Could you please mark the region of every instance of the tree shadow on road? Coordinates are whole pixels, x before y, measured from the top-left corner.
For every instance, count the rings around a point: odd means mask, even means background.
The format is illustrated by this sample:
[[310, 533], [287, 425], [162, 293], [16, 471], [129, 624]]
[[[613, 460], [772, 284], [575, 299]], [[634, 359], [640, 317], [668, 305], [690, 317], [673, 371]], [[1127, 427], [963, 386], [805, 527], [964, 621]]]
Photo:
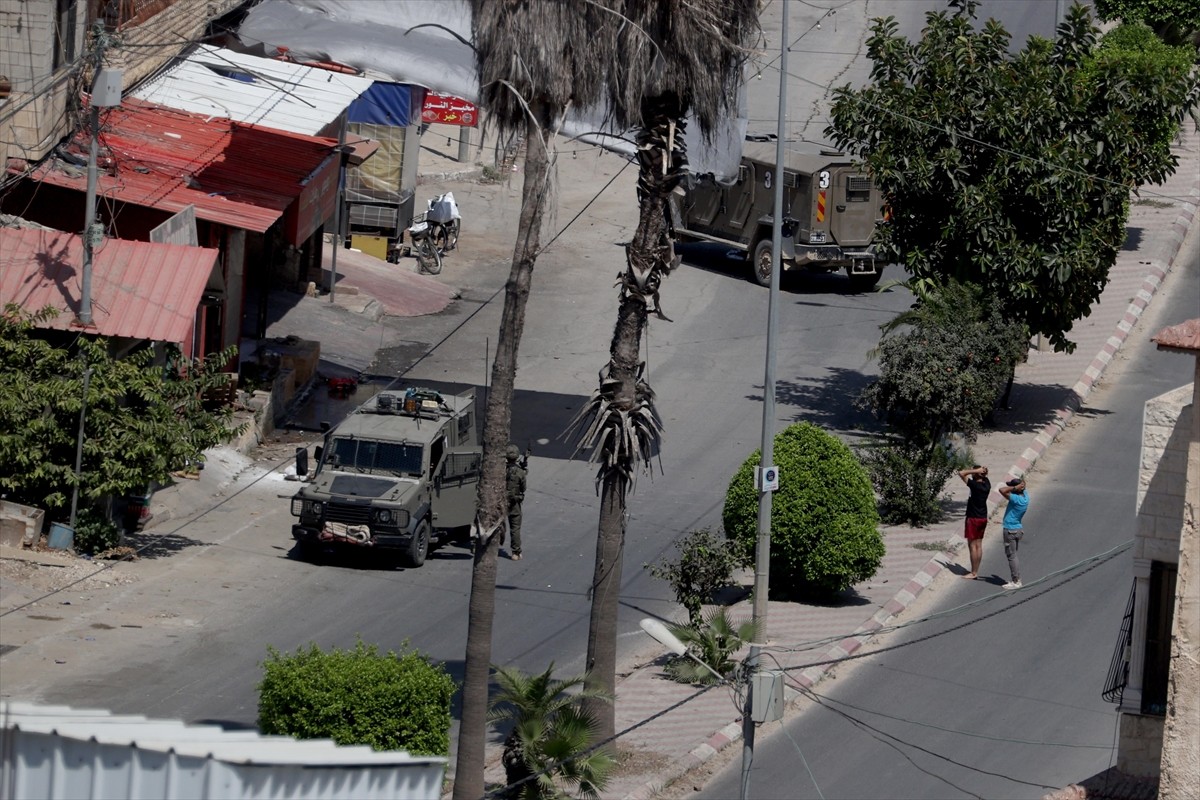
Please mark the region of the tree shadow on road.
[[169, 533], [158, 533], [154, 531], [138, 531], [124, 534], [123, 545], [134, 549], [140, 559], [151, 559], [171, 556], [193, 546], [208, 545], [209, 543], [173, 532]]

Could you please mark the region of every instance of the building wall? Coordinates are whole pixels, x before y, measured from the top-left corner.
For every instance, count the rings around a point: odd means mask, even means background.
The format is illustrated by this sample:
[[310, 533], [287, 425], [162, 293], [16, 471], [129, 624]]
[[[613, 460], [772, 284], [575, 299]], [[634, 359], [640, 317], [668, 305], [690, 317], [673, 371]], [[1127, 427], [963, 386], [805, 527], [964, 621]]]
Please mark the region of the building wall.
[[[1197, 530], [1200, 501], [1200, 357], [1197, 357], [1191, 407], [1183, 412], [1190, 417], [1190, 435], [1187, 450], [1183, 513], [1180, 535], [1179, 565], [1172, 645], [1167, 711], [1164, 723], [1159, 797], [1163, 800], [1183, 800], [1194, 797], [1200, 782], [1200, 583], [1197, 569], [1200, 558], [1200, 537]], [[1189, 427], [1186, 415], [1181, 421], [1181, 427]]]
[[[56, 0], [0, 0], [0, 73], [13, 81], [13, 92], [7, 104], [0, 108], [0, 172], [11, 157], [33, 162], [42, 158], [70, 131], [74, 122], [69, 113], [73, 91], [88, 86], [91, 78], [84, 73], [83, 57], [90, 44], [86, 0], [75, 0], [75, 62], [53, 71], [53, 60]], [[241, 5], [245, 0], [175, 0], [171, 5], [138, 25], [111, 32], [106, 39], [105, 64], [123, 70], [123, 87], [127, 90], [156, 71], [193, 42], [203, 36], [210, 21]]]
[[[7, 103], [0, 109], [0, 169], [12, 158], [35, 160], [42, 158], [58, 141], [68, 128], [66, 99], [70, 93], [75, 64], [67, 64], [54, 71], [55, 16], [56, 0], [0, 0], [0, 74], [12, 81], [12, 93]], [[82, 53], [85, 39], [87, 3], [80, 1], [75, 4], [74, 49], [76, 56]]]
[[[1188, 471], [1194, 422], [1193, 385], [1189, 384], [1154, 398], [1145, 404], [1137, 496], [1137, 524], [1133, 552], [1134, 573], [1136, 584], [1132, 642], [1128, 684], [1123, 695], [1119, 733], [1118, 768], [1130, 775], [1159, 775], [1163, 754], [1164, 717], [1141, 714], [1144, 659], [1148, 622], [1149, 579], [1152, 561], [1174, 564], [1180, 563], [1181, 528], [1188, 502]], [[1186, 584], [1181, 564], [1177, 588]]]

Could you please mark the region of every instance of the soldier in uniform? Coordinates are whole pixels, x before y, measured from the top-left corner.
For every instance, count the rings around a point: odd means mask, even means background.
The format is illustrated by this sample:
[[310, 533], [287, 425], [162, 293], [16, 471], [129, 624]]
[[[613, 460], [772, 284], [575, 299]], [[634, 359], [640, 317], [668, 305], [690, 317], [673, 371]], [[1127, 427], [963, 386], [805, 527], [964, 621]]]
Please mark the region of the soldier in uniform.
[[527, 472], [522, 462], [520, 449], [514, 444], [509, 444], [506, 451], [507, 466], [506, 477], [506, 491], [508, 507], [508, 522], [512, 537], [511, 560], [521, 560], [521, 535], [522, 503], [525, 497]]

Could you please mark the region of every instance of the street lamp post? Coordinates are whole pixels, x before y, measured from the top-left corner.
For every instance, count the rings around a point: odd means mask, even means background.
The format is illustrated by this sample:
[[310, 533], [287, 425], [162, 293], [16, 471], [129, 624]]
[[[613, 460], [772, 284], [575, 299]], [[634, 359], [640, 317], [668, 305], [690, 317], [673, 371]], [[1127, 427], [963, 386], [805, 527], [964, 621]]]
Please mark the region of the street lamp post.
[[773, 464], [773, 446], [775, 422], [775, 390], [776, 339], [782, 246], [786, 125], [786, 100], [788, 65], [788, 2], [781, 0], [780, 69], [776, 147], [772, 241], [772, 265], [768, 304], [761, 443], [761, 458], [757, 476], [759, 496], [758, 521], [755, 556], [755, 577], [753, 593], [753, 618], [756, 641], [752, 642], [746, 662], [747, 682], [742, 724], [743, 732], [743, 752], [740, 789], [740, 800], [749, 800], [750, 774], [753, 762], [756, 726], [753, 716], [754, 675], [759, 666], [761, 640], [765, 638], [768, 604], [771, 511], [771, 495], [777, 483], [778, 473]]

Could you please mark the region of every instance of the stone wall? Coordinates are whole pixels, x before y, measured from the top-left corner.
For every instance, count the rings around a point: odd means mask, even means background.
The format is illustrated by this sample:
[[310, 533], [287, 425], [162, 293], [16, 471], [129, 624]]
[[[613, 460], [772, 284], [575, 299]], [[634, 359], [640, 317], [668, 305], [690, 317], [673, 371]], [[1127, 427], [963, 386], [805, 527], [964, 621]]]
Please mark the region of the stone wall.
[[1120, 717], [1117, 768], [1124, 773], [1136, 776], [1158, 776], [1162, 750], [1163, 718], [1158, 716], [1123, 713]]

